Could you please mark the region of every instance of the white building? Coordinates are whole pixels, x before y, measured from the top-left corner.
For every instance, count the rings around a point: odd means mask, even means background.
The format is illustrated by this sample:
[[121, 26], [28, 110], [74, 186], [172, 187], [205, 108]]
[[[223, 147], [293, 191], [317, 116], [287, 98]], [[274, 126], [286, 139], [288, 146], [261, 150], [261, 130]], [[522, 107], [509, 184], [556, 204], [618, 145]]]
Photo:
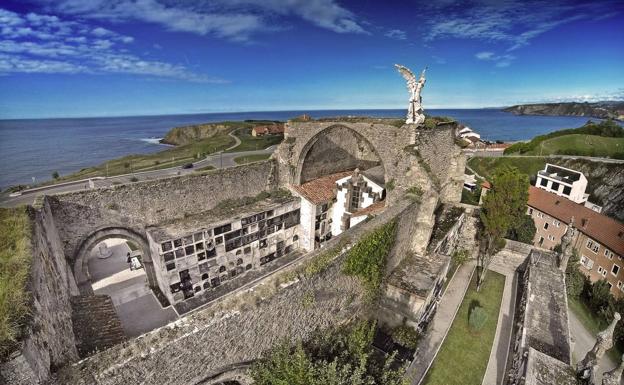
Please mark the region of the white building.
[[547, 164], [543, 170], [538, 171], [536, 183], [537, 187], [564, 197], [576, 203], [582, 204], [587, 202], [589, 194], [585, 193], [587, 186], [587, 179], [581, 172], [555, 165]]
[[310, 181], [298, 186], [292, 186], [293, 193], [301, 198], [301, 231], [300, 246], [309, 251], [313, 250], [321, 246], [326, 241], [365, 220], [367, 216], [383, 209], [385, 204], [385, 189], [383, 179], [383, 168], [379, 166], [360, 173], [358, 170], [342, 172], [326, 176]]

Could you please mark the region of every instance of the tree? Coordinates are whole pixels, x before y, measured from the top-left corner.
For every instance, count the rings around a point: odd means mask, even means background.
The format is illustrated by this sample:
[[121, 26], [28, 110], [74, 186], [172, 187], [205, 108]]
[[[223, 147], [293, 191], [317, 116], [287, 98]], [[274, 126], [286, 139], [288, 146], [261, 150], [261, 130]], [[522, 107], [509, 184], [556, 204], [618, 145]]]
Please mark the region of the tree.
[[52, 174], [52, 178], [55, 179], [55, 180], [60, 178], [60, 173], [59, 175], [58, 171], [54, 171]]
[[[587, 278], [579, 269], [579, 259], [577, 251], [574, 249], [572, 254], [569, 259], [565, 274], [566, 274], [566, 289], [568, 296], [578, 299], [585, 289], [586, 285], [590, 284], [589, 283]], [[561, 248], [558, 244], [555, 249], [559, 248], [559, 253]]]
[[608, 320], [612, 318], [614, 302], [613, 297], [610, 292], [610, 287], [606, 280], [599, 280], [592, 284], [588, 294], [589, 305], [592, 310], [604, 318], [602, 319]]
[[537, 230], [534, 222], [530, 215], [523, 215], [517, 225], [510, 228], [507, 235], [507, 238], [524, 243], [532, 244]]
[[477, 268], [477, 292], [485, 279], [487, 269], [494, 255], [504, 247], [504, 237], [511, 228], [519, 229], [524, 219], [528, 200], [529, 177], [519, 172], [517, 168], [508, 166], [497, 168], [491, 182], [492, 188], [484, 198], [480, 215], [478, 264]]

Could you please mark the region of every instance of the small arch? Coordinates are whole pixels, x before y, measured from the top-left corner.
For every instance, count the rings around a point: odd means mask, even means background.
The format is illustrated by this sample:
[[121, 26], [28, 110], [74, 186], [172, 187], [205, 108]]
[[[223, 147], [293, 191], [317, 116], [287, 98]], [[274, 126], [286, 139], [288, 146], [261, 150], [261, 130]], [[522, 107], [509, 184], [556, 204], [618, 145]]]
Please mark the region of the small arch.
[[220, 266], [219, 271], [221, 273], [225, 272], [226, 271], [226, 267], [224, 266]]

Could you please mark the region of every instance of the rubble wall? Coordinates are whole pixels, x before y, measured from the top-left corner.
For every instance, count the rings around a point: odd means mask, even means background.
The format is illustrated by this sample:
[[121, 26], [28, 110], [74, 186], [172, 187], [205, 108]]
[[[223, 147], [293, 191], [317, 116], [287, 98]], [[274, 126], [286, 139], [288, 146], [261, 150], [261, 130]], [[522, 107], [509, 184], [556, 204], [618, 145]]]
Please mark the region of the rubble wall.
[[0, 365], [0, 383], [32, 385], [44, 381], [59, 367], [78, 359], [71, 319], [72, 310], [70, 298], [78, 292], [71, 270], [65, 259], [61, 242], [49, 206], [45, 202], [42, 206], [29, 210], [32, 221], [32, 256], [31, 279], [27, 288], [32, 294], [32, 315], [21, 347], [7, 363]]
[[272, 177], [274, 165], [273, 161], [267, 161], [200, 174], [161, 179], [48, 197], [63, 245], [65, 255], [70, 259], [74, 257], [81, 242], [90, 234], [100, 229], [110, 227], [128, 228], [142, 234], [145, 227], [199, 213], [213, 208], [223, 200], [254, 196], [263, 191], [275, 188], [276, 184]]

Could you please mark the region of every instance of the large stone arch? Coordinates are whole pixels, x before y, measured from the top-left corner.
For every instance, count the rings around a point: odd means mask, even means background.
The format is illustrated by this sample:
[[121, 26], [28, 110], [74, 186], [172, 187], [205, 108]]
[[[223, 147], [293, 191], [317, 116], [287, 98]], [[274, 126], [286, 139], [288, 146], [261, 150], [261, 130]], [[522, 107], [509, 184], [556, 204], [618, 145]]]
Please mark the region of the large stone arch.
[[357, 168], [365, 169], [379, 165], [384, 169], [384, 176], [386, 168], [382, 158], [372, 142], [360, 132], [344, 124], [332, 124], [315, 133], [303, 146], [299, 152], [293, 180], [294, 184], [300, 184], [322, 176]]
[[74, 256], [74, 276], [79, 289], [81, 293], [86, 294], [92, 293], [91, 283], [91, 277], [88, 270], [87, 260], [91, 252], [96, 245], [105, 240], [115, 238], [122, 238], [134, 242], [141, 249], [143, 262], [148, 281], [150, 287], [157, 287], [157, 282], [154, 270], [151, 253], [147, 239], [144, 235], [131, 228], [115, 226], [101, 228], [92, 232], [88, 235], [80, 242]]

